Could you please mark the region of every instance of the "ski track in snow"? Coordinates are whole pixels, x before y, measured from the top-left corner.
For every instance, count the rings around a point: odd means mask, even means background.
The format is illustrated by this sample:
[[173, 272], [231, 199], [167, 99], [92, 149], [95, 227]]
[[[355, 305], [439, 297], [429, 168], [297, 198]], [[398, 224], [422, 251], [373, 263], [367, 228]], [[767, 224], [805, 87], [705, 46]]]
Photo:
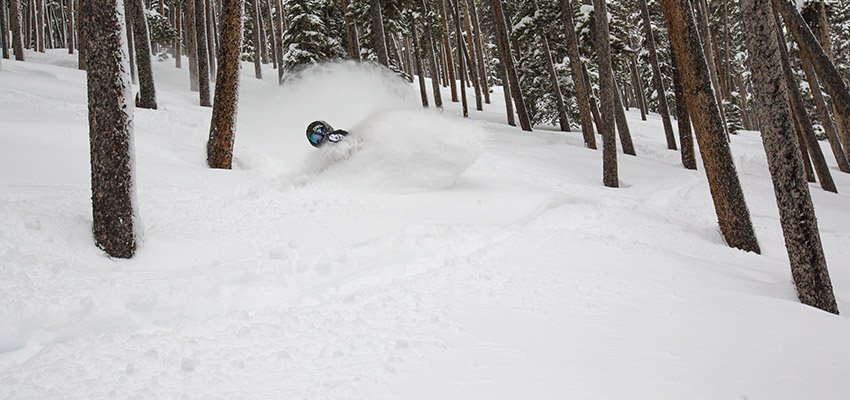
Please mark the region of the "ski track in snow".
[[[562, 133], [546, 128], [528, 134], [505, 125], [499, 87], [484, 112], [470, 111], [476, 121], [461, 121], [457, 104], [448, 103], [443, 114], [419, 109], [416, 89], [370, 66], [344, 63], [319, 67], [278, 87], [272, 80], [258, 81], [244, 68], [233, 171], [206, 169], [204, 152], [211, 109], [198, 107], [185, 75], [170, 62], [154, 63], [160, 110], [135, 110], [139, 211], [146, 231], [135, 259], [111, 260], [94, 247], [91, 229], [85, 78], [72, 59], [58, 50], [34, 55], [25, 63], [6, 61], [0, 76], [0, 388], [1, 399], [181, 398], [630, 399], [843, 399], [850, 390], [849, 320], [805, 307], [796, 300], [760, 138], [752, 131], [731, 138], [735, 158], [764, 255], [759, 256], [727, 248], [719, 234], [703, 171], [684, 171], [675, 152], [666, 150], [660, 120], [653, 113], [646, 122], [628, 112], [638, 157], [619, 154], [622, 189], [601, 186], [601, 154], [582, 147], [580, 133]], [[831, 167], [841, 195], [811, 187], [839, 309], [850, 313], [850, 195], [850, 177]], [[303, 128], [315, 118], [352, 131], [353, 147], [339, 154], [309, 147]]]

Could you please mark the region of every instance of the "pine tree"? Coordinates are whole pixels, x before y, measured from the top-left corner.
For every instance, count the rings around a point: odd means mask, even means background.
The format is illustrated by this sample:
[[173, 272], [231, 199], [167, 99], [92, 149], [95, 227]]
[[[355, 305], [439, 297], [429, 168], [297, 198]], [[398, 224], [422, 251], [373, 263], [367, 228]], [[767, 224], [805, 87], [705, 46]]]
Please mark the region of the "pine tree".
[[230, 169], [232, 164], [233, 148], [238, 102], [240, 58], [243, 28], [243, 12], [244, 0], [222, 0], [222, 7], [220, 31], [221, 33], [215, 91], [209, 138], [207, 146], [207, 164], [212, 168]]
[[83, 25], [86, 29], [87, 79], [92, 188], [93, 231], [96, 244], [112, 257], [131, 258], [136, 250], [134, 205], [135, 179], [133, 172], [134, 155], [132, 151], [133, 126], [132, 88], [128, 72], [127, 57], [123, 50], [123, 23], [115, 0], [85, 0], [82, 4]]
[[776, 99], [786, 99], [787, 88], [782, 70], [775, 67], [782, 62], [776, 35], [778, 31], [773, 19], [773, 11], [768, 0], [742, 0], [742, 6], [747, 18], [747, 43], [751, 57], [749, 63], [753, 73], [754, 91], [757, 111], [761, 125], [762, 137], [774, 186], [784, 237], [799, 298], [804, 303], [838, 315], [838, 311], [824, 257], [813, 206], [804, 175], [802, 163], [792, 130], [788, 103]]
[[661, 0], [662, 9], [682, 80], [684, 96], [698, 142], [721, 231], [728, 245], [747, 251], [759, 253], [760, 249], [754, 231], [727, 139], [726, 128], [720, 116], [719, 107], [713, 92], [708, 69], [699, 38], [693, 10], [688, 0]]
[[25, 58], [24, 53], [24, 49], [22, 33], [22, 25], [20, 5], [20, 0], [10, 0], [10, 19], [11, 39], [13, 52], [17, 61], [24, 61]]
[[344, 53], [341, 43], [333, 39], [326, 34], [326, 27], [317, 11], [321, 10], [317, 0], [290, 0], [286, 11], [290, 22], [287, 30], [284, 35], [283, 46], [285, 50], [282, 61], [282, 65], [286, 73], [292, 73], [308, 65], [336, 58], [342, 57]]
[[142, 0], [126, 0], [125, 2], [128, 6], [127, 14], [128, 18], [132, 25], [132, 30], [133, 46], [135, 53], [136, 68], [139, 78], [140, 91], [137, 96], [136, 105], [141, 108], [152, 109], [157, 109], [156, 94], [151, 63], [151, 51], [149, 31], [143, 3]]

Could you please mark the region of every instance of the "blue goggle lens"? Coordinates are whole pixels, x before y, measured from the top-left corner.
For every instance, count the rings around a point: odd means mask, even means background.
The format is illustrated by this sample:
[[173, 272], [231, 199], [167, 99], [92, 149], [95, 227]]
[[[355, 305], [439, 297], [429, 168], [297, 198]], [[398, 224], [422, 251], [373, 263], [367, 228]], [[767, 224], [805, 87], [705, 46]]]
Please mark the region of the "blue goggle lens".
[[314, 132], [310, 135], [309, 139], [312, 144], [317, 145], [324, 139], [324, 134], [318, 132]]

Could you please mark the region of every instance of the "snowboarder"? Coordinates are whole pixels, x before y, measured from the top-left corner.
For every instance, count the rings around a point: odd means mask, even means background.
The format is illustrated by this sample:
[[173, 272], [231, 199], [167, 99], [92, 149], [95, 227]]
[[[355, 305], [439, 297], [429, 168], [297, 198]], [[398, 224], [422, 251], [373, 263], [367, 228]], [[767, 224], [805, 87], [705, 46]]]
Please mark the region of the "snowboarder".
[[344, 130], [335, 130], [331, 125], [324, 121], [314, 121], [307, 126], [306, 134], [308, 140], [312, 146], [317, 148], [321, 147], [324, 143], [329, 141], [333, 143], [340, 142], [344, 137], [348, 135], [348, 132]]

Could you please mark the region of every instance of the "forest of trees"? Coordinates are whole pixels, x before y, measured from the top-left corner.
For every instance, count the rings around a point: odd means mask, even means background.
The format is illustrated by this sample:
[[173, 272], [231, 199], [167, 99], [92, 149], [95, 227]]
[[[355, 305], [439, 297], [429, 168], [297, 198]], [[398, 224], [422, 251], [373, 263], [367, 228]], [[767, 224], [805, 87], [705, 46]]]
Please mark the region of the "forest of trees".
[[[124, 107], [130, 80], [140, 86], [134, 102], [138, 108], [158, 108], [151, 61], [172, 62], [176, 68], [189, 68], [188, 90], [198, 92], [198, 106], [213, 106], [207, 159], [211, 168], [231, 168], [241, 61], [253, 64], [255, 78], [262, 78], [263, 65], [272, 65], [281, 84], [309, 64], [345, 59], [382, 64], [401, 78], [417, 82], [423, 106], [441, 108], [446, 101], [461, 103], [463, 118], [490, 105], [493, 86], [504, 87], [506, 123], [530, 132], [535, 125], [552, 124], [564, 131], [581, 131], [586, 148], [602, 150], [604, 186], [618, 187], [618, 147], [627, 156], [637, 156], [623, 109], [637, 108], [644, 120], [649, 112], [659, 114], [668, 150], [679, 152], [683, 168], [705, 170], [720, 229], [729, 246], [756, 253], [760, 250], [728, 142], [739, 130], [760, 130], [764, 142], [792, 272], [801, 301], [830, 312], [838, 313], [820, 240], [808, 182], [816, 182], [825, 191], [838, 192], [831, 173], [850, 173], [850, 0], [806, 1], [801, 8], [786, 0], [389, 0], [123, 0], [123, 4], [100, 0], [0, 0], [1, 56], [25, 62], [25, 49], [38, 52], [60, 48], [79, 53], [79, 68], [88, 71], [89, 93], [115, 92], [114, 98], [90, 97], [93, 194], [97, 243], [114, 257], [132, 257], [134, 246], [131, 221], [133, 180], [129, 170], [132, 109]], [[822, 152], [819, 141], [828, 141], [830, 152]], [[440, 97], [441, 86], [451, 93], [449, 100]], [[120, 175], [98, 173], [104, 169], [123, 171]], [[695, 150], [700, 152], [703, 166], [697, 166]], [[826, 166], [834, 158], [838, 172]]]

